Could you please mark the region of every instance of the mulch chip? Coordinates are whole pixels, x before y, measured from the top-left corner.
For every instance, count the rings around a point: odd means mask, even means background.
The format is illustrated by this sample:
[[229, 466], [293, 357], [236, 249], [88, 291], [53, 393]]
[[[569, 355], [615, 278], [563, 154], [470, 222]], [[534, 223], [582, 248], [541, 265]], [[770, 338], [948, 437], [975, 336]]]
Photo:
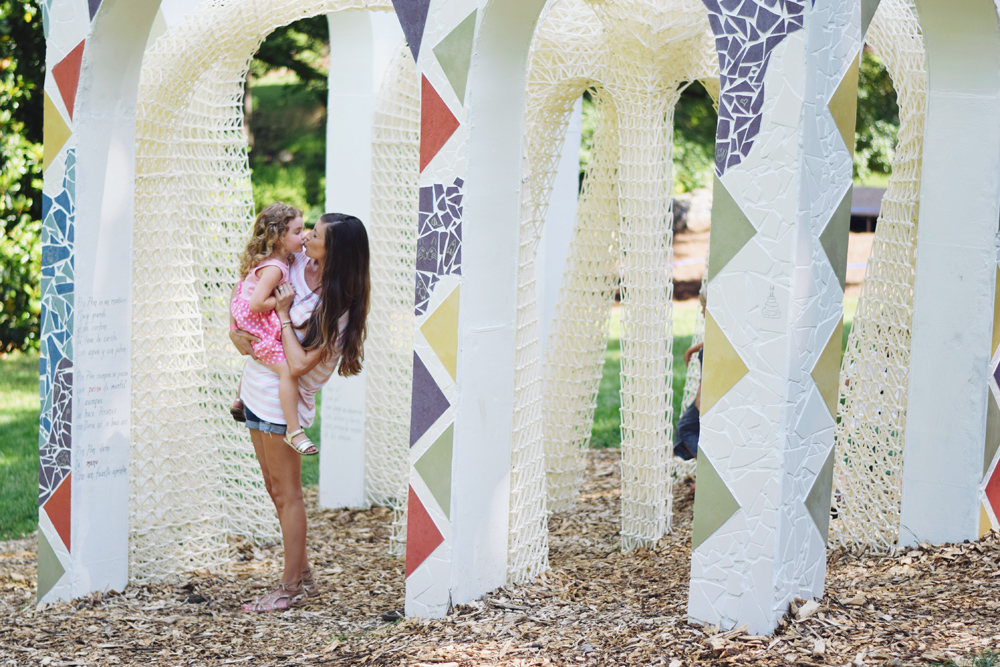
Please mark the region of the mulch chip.
[[35, 538], [0, 543], [0, 664], [57, 666], [340, 665], [466, 667], [477, 665], [809, 665], [921, 665], [966, 660], [973, 654], [1000, 648], [1000, 540], [995, 533], [976, 543], [914, 548], [890, 557], [830, 551], [825, 596], [817, 603], [802, 600], [792, 605], [774, 636], [749, 636], [744, 627], [728, 631], [688, 625], [686, 611], [693, 495], [690, 482], [675, 484], [675, 531], [651, 549], [622, 553], [619, 547], [619, 452], [606, 450], [588, 453], [588, 475], [576, 509], [550, 518], [550, 570], [527, 584], [500, 588], [469, 604], [457, 605], [444, 620], [392, 619], [404, 607], [403, 560], [387, 555], [390, 511], [379, 508], [367, 510], [319, 510], [314, 489], [308, 492], [311, 555], [322, 592], [305, 606], [282, 613], [260, 614], [241, 612], [240, 605], [267, 591], [276, 581], [280, 568], [281, 546], [258, 546], [236, 540], [230, 572], [197, 572], [178, 585], [132, 586], [121, 592], [97, 593], [71, 603], [35, 606]]

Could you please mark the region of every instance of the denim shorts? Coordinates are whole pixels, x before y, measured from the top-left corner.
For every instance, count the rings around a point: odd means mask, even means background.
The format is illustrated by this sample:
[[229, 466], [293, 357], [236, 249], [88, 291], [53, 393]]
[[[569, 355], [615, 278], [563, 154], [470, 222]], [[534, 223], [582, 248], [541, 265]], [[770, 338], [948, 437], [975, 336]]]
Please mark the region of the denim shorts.
[[252, 412], [249, 408], [245, 406], [246, 428], [280, 435], [284, 435], [287, 430], [287, 424], [278, 424], [269, 422], [262, 419]]

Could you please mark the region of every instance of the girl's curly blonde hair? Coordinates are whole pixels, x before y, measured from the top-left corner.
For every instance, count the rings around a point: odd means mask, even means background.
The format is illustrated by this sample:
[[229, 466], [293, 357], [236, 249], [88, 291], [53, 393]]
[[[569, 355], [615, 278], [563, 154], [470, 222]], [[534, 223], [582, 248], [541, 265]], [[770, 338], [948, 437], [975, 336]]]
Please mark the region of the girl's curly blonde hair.
[[240, 258], [239, 269], [241, 280], [245, 279], [249, 272], [270, 256], [291, 222], [303, 214], [296, 207], [279, 202], [275, 202], [265, 207], [258, 215], [254, 223], [251, 238]]

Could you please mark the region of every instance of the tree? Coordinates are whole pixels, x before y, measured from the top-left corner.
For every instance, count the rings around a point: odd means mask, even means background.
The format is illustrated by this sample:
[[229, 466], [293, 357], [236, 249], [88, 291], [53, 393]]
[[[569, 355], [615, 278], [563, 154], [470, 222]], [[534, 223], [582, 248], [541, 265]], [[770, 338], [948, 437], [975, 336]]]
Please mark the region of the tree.
[[0, 354], [37, 345], [40, 302], [39, 281], [40, 265], [42, 127], [43, 122], [41, 89], [44, 78], [44, 36], [41, 18], [36, 3], [19, 0], [0, 0], [0, 226]]
[[866, 47], [860, 64], [856, 126], [856, 141], [854, 161], [854, 179], [865, 182], [873, 173], [888, 175], [891, 171], [899, 125], [899, 111], [895, 93], [890, 76], [878, 57], [872, 50]]

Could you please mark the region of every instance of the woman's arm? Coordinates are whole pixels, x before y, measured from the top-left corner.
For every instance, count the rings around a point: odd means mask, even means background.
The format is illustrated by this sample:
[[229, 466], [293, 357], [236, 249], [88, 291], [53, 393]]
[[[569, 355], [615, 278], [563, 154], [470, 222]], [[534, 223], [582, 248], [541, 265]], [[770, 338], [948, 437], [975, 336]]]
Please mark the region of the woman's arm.
[[282, 277], [282, 272], [277, 266], [266, 266], [257, 269], [258, 281], [250, 298], [249, 305], [251, 311], [259, 313], [274, 310], [277, 299], [272, 294], [280, 282]]
[[276, 301], [275, 310], [282, 322], [281, 337], [287, 363], [293, 377], [300, 377], [311, 371], [322, 359], [323, 349], [305, 350], [302, 346], [294, 332], [291, 324], [289, 311], [295, 296], [294, 288], [290, 284], [286, 283], [279, 286], [276, 293]]
[[237, 293], [239, 286], [238, 282], [231, 291], [229, 315], [229, 322], [230, 326], [229, 337], [236, 348], [242, 355], [249, 356], [256, 359], [253, 348], [253, 344], [259, 342], [259, 338], [250, 333], [237, 328], [236, 320], [232, 314], [231, 304]]

